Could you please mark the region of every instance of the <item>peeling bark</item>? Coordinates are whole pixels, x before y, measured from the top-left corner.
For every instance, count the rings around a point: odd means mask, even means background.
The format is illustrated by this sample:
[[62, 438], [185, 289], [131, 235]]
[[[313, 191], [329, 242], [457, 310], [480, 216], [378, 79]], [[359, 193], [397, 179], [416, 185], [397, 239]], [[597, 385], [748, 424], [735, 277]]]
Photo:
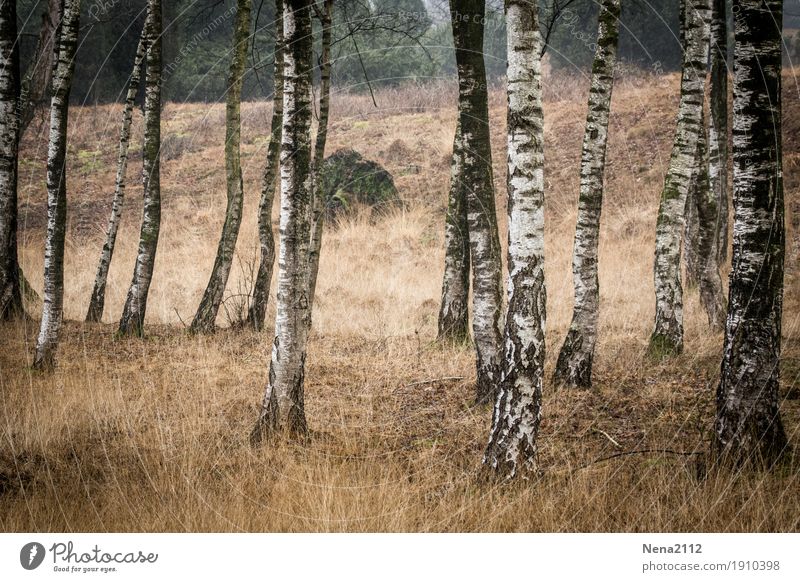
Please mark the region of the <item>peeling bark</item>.
[[[258, 230], [260, 249], [259, 263], [246, 322], [249, 326], [258, 331], [263, 328], [274, 265], [275, 251], [274, 237], [272, 227], [272, 210], [280, 157], [283, 118], [284, 52], [282, 20], [277, 18], [275, 30], [275, 45], [273, 83], [274, 88], [270, 138], [267, 154], [259, 206]], [[284, 14], [284, 0], [275, 0], [276, 15]]]
[[780, 361], [785, 242], [781, 136], [781, 48], [782, 4], [781, 0], [737, 0], [734, 23], [733, 182], [733, 248], [728, 311], [720, 380], [717, 390], [713, 450], [717, 461], [739, 466], [770, 467], [787, 451], [788, 445], [779, 410]]
[[161, 0], [148, 0], [148, 35], [146, 61], [143, 154], [143, 214], [138, 251], [131, 284], [127, 296], [119, 326], [119, 335], [143, 335], [148, 293], [153, 273], [160, 229], [161, 213], [160, 170], [160, 133], [162, 46], [162, 11]]
[[18, 163], [20, 132], [20, 68], [19, 45], [17, 35], [16, 1], [5, 0], [0, 5], [0, 321], [10, 320], [24, 314], [18, 254], [17, 232], [18, 214]]
[[[319, 120], [315, 144], [312, 170], [315, 183], [319, 184], [324, 159], [330, 109], [332, 20], [333, 0], [323, 0], [323, 7], [319, 14], [321, 29], [320, 88]], [[318, 188], [314, 188], [312, 194], [311, 217], [311, 238], [309, 248], [309, 292], [310, 310], [313, 306], [317, 283], [326, 206], [325, 193]]]
[[267, 433], [279, 431], [303, 435], [307, 429], [304, 407], [304, 374], [307, 340], [311, 319], [308, 291], [308, 252], [310, 241], [310, 208], [312, 195], [311, 124], [312, 46], [310, 0], [286, 0], [283, 21], [286, 49], [284, 55], [284, 110], [280, 169], [281, 187], [280, 242], [276, 324], [269, 375], [260, 413], [251, 435], [251, 443], [258, 444]]
[[243, 196], [243, 187], [240, 152], [241, 130], [241, 93], [250, 33], [251, 0], [237, 0], [237, 11], [234, 25], [232, 58], [229, 70], [228, 87], [226, 102], [226, 133], [225, 152], [227, 203], [223, 228], [210, 278], [190, 328], [193, 333], [209, 333], [214, 331], [216, 320], [230, 273], [242, 218]]
[[488, 114], [488, 97], [483, 50], [485, 11], [484, 0], [451, 0], [450, 4], [459, 86], [459, 123], [461, 128], [463, 160], [463, 179], [467, 194], [467, 218], [473, 279], [473, 333], [476, 350], [476, 403], [486, 403], [494, 401], [501, 370], [502, 331], [502, 269], [493, 184], [492, 162]]
[[718, 211], [717, 243], [718, 263], [723, 264], [727, 258], [728, 240], [728, 208], [729, 204], [728, 187], [728, 71], [727, 67], [728, 37], [726, 6], [726, 0], [712, 0], [711, 41], [710, 105], [709, 130], [709, 177], [711, 190], [715, 195]]
[[136, 98], [140, 83], [142, 64], [144, 60], [147, 47], [146, 43], [147, 35], [147, 22], [145, 22], [138, 44], [123, 110], [118, 149], [118, 156], [115, 188], [105, 242], [102, 249], [97, 271], [86, 318], [86, 322], [100, 322], [104, 311], [105, 295], [108, 274], [114, 251], [116, 238], [121, 220], [125, 194], [131, 122]]
[[453, 144], [447, 213], [445, 220], [445, 261], [442, 285], [440, 309], [438, 319], [438, 340], [463, 343], [469, 340], [469, 298], [470, 252], [466, 202], [466, 190], [463, 173], [464, 164], [463, 137], [460, 125], [457, 121]]
[[619, 33], [620, 0], [603, 0], [599, 16], [597, 49], [595, 53], [582, 153], [580, 194], [572, 265], [575, 296], [573, 314], [571, 324], [558, 358], [553, 383], [574, 387], [591, 388], [592, 364], [597, 335], [599, 310], [598, 250], [609, 117], [613, 85], [613, 77]]
[[508, 309], [505, 321], [503, 372], [494, 409], [491, 433], [483, 461], [483, 469], [500, 478], [525, 477], [535, 473], [537, 458], [537, 436], [541, 417], [543, 369], [545, 354], [546, 295], [544, 275], [544, 125], [541, 95], [541, 72], [540, 59], [542, 40], [537, 20], [536, 4], [523, 0], [506, 0], [505, 7], [507, 24], [508, 162], [507, 184], [509, 225], [508, 240]]
[[50, 123], [47, 165], [47, 233], [45, 243], [44, 278], [43, 311], [33, 364], [35, 369], [45, 370], [54, 368], [61, 324], [63, 319], [63, 301], [64, 251], [67, 205], [66, 166], [67, 136], [69, 101], [79, 29], [80, 0], [63, 0], [63, 14], [58, 27], [54, 58], [54, 70], [52, 76]]
[[681, 93], [674, 140], [669, 166], [663, 187], [657, 221], [654, 269], [656, 308], [654, 330], [650, 338], [649, 347], [651, 355], [661, 357], [678, 354], [683, 351], [683, 292], [681, 284], [681, 239], [685, 224], [684, 219], [687, 195], [691, 182], [695, 159], [704, 95], [704, 88], [708, 57], [709, 21], [709, 0], [683, 0], [685, 50], [681, 78]]

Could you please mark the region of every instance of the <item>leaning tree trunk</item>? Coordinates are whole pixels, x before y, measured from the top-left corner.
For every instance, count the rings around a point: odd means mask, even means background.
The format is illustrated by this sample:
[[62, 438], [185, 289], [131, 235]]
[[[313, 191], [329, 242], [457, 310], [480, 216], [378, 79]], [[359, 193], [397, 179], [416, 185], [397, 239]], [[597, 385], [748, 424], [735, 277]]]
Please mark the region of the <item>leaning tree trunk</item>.
[[143, 335], [143, 329], [149, 288], [153, 272], [159, 235], [161, 214], [160, 177], [160, 121], [161, 99], [161, 54], [162, 23], [161, 0], [148, 0], [148, 22], [145, 88], [143, 157], [143, 194], [144, 204], [140, 238], [132, 281], [127, 296], [119, 326], [120, 335]]
[[438, 340], [462, 343], [469, 339], [469, 311], [468, 307], [469, 293], [470, 257], [469, 234], [467, 219], [466, 192], [463, 173], [464, 165], [463, 137], [459, 120], [457, 121], [453, 144], [450, 173], [450, 180], [447, 213], [445, 221], [445, 261], [441, 295], [441, 301], [438, 319]]
[[596, 342], [599, 311], [598, 247], [608, 127], [613, 85], [613, 77], [619, 33], [620, 0], [604, 0], [600, 9], [597, 47], [594, 59], [586, 125], [582, 151], [581, 180], [577, 222], [573, 254], [573, 279], [575, 295], [572, 321], [558, 358], [554, 376], [554, 383], [589, 389], [591, 382], [593, 356]]
[[63, 13], [58, 29], [54, 58], [54, 70], [52, 78], [50, 120], [47, 167], [47, 206], [48, 210], [47, 233], [45, 244], [43, 310], [33, 367], [41, 370], [54, 368], [60, 328], [63, 317], [63, 297], [64, 251], [67, 205], [66, 168], [67, 135], [69, 100], [79, 28], [80, 0], [64, 0]]
[[260, 249], [259, 263], [247, 316], [246, 323], [258, 332], [263, 328], [274, 265], [275, 247], [272, 226], [272, 211], [276, 180], [278, 172], [282, 134], [283, 113], [284, 55], [282, 23], [281, 16], [284, 10], [284, 0], [275, 0], [276, 16], [273, 85], [273, 109], [271, 123], [270, 139], [266, 159], [266, 164], [263, 177], [258, 219], [258, 230]]
[[495, 405], [489, 443], [483, 459], [483, 467], [494, 476], [509, 479], [519, 475], [525, 477], [536, 472], [537, 438], [541, 415], [543, 370], [545, 355], [546, 296], [544, 274], [544, 124], [541, 97], [541, 75], [540, 58], [542, 41], [537, 20], [536, 4], [525, 0], [506, 0], [505, 7], [507, 25], [508, 143], [508, 309], [505, 320], [503, 375]]
[[710, 187], [715, 196], [718, 209], [717, 245], [718, 261], [721, 265], [727, 259], [728, 237], [728, 78], [727, 60], [728, 36], [726, 14], [726, 0], [712, 0], [711, 39], [710, 107], [709, 132], [709, 171]]
[[477, 371], [476, 400], [479, 404], [494, 401], [501, 370], [502, 318], [502, 266], [494, 196], [488, 110], [488, 97], [483, 50], [483, 39], [485, 16], [484, 0], [450, 0], [450, 6], [459, 84], [459, 121], [463, 138], [463, 179], [467, 194], [467, 217], [473, 276], [473, 333], [476, 350], [476, 365]]
[[737, 465], [771, 466], [787, 449], [787, 439], [779, 413], [779, 382], [785, 241], [781, 138], [781, 50], [782, 0], [739, 0], [734, 26], [735, 38], [733, 104], [733, 249], [728, 311], [720, 380], [717, 391], [713, 449], [717, 460]]
[[[320, 87], [319, 119], [313, 158], [313, 172], [315, 184], [319, 184], [324, 159], [330, 108], [332, 21], [333, 0], [324, 0], [320, 18], [321, 30]], [[312, 193], [311, 222], [311, 237], [309, 251], [309, 293], [310, 309], [313, 308], [318, 276], [323, 230], [326, 208], [325, 193], [316, 187]]]
[[276, 326], [268, 381], [260, 413], [251, 435], [251, 442], [256, 445], [268, 432], [281, 431], [302, 435], [307, 429], [304, 407], [304, 374], [307, 338], [311, 319], [308, 294], [308, 252], [310, 241], [310, 212], [312, 175], [310, 138], [311, 130], [312, 38], [311, 33], [310, 0], [286, 0], [283, 20], [285, 45], [284, 62], [284, 114], [281, 159], [281, 195], [280, 242]]
[[120, 131], [115, 189], [105, 242], [102, 249], [86, 319], [87, 322], [100, 322], [104, 311], [106, 284], [122, 214], [125, 193], [131, 123], [136, 96], [138, 92], [140, 82], [142, 65], [146, 52], [147, 22], [145, 22], [137, 48], [122, 116], [122, 125]]
[[190, 328], [193, 333], [208, 333], [214, 331], [216, 319], [230, 272], [241, 223], [243, 202], [243, 188], [240, 153], [241, 120], [240, 115], [241, 94], [250, 30], [251, 0], [237, 0], [237, 10], [233, 36], [234, 47], [229, 71], [228, 88], [226, 103], [226, 136], [225, 149], [227, 200], [225, 219], [214, 263], [209, 281]]
[[0, 321], [10, 320], [24, 313], [18, 257], [17, 230], [18, 215], [17, 202], [19, 139], [20, 135], [19, 113], [20, 99], [20, 64], [17, 25], [16, 1], [4, 0], [0, 6], [0, 105]]
[[706, 117], [703, 111], [697, 149], [697, 179], [694, 197], [692, 201], [697, 219], [697, 243], [696, 247], [698, 268], [697, 280], [702, 305], [707, 315], [710, 327], [716, 331], [724, 330], [726, 309], [719, 269], [717, 247], [719, 213], [716, 194], [711, 190], [709, 180], [709, 165], [708, 146], [705, 121]]
[[663, 187], [657, 221], [654, 270], [656, 302], [655, 326], [649, 344], [650, 353], [657, 357], [678, 354], [683, 351], [683, 304], [681, 280], [681, 236], [685, 225], [684, 218], [687, 194], [691, 183], [701, 118], [705, 79], [708, 57], [709, 19], [709, 0], [683, 0], [685, 4], [684, 14], [685, 46], [681, 83], [681, 94], [674, 141], [669, 166]]
[[699, 219], [697, 212], [698, 199], [702, 194], [699, 184], [700, 180], [701, 163], [698, 138], [698, 143], [691, 180], [687, 193], [685, 205], [683, 247], [683, 255], [686, 277], [684, 285], [687, 289], [696, 287], [700, 279], [701, 265], [702, 261], [699, 252], [699, 238], [700, 234]]
[[20, 124], [20, 134], [22, 134], [33, 119], [37, 107], [44, 104], [54, 68], [53, 59], [55, 52], [54, 42], [57, 37], [57, 29], [61, 16], [63, 0], [47, 0], [46, 8], [41, 15], [41, 24], [37, 44], [21, 83], [20, 108], [19, 112]]

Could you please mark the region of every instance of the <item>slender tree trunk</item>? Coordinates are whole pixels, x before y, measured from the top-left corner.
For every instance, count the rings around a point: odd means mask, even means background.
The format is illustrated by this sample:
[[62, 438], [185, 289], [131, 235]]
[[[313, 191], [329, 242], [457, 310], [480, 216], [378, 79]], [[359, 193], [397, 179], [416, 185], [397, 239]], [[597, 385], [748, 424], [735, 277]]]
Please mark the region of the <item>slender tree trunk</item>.
[[699, 287], [701, 303], [707, 315], [710, 326], [716, 331], [724, 330], [726, 307], [719, 270], [717, 247], [719, 213], [716, 193], [711, 190], [709, 180], [709, 167], [708, 144], [705, 121], [706, 117], [703, 111], [698, 142], [697, 167], [697, 184], [693, 201], [697, 222], [697, 245], [698, 277], [697, 282]]
[[45, 248], [43, 312], [34, 360], [34, 368], [44, 370], [54, 368], [60, 329], [63, 317], [63, 266], [67, 207], [66, 160], [69, 101], [79, 29], [80, 0], [64, 0], [62, 17], [58, 29], [54, 60], [54, 71], [52, 77], [50, 123], [47, 166], [48, 215]]
[[445, 260], [438, 325], [438, 340], [462, 343], [469, 340], [469, 311], [468, 307], [469, 297], [470, 254], [466, 193], [463, 174], [464, 162], [463, 144], [464, 138], [461, 132], [460, 122], [457, 122], [453, 145], [447, 213], [445, 221]]
[[276, 180], [279, 165], [282, 134], [283, 114], [284, 54], [282, 20], [281, 16], [284, 11], [284, 0], [275, 0], [276, 16], [274, 62], [273, 93], [273, 107], [270, 136], [263, 179], [259, 208], [258, 229], [260, 248], [259, 263], [247, 317], [247, 324], [259, 332], [263, 328], [274, 265], [275, 249], [272, 225], [272, 211]]
[[544, 275], [544, 125], [541, 95], [541, 75], [540, 58], [542, 41], [537, 20], [536, 4], [527, 0], [506, 0], [505, 7], [507, 25], [508, 169], [508, 310], [505, 320], [503, 373], [495, 405], [489, 443], [483, 459], [483, 467], [497, 477], [508, 479], [532, 474], [536, 471], [537, 437], [541, 417], [543, 372], [545, 352], [546, 293]]
[[[313, 164], [313, 172], [315, 183], [319, 184], [319, 178], [324, 159], [330, 108], [332, 21], [333, 0], [323, 0], [323, 7], [320, 15], [321, 29], [320, 87], [319, 122], [314, 151]], [[312, 225], [309, 255], [309, 294], [310, 308], [313, 307], [317, 283], [326, 206], [325, 194], [319, 189], [314, 189], [312, 201]]]
[[681, 353], [683, 349], [683, 304], [681, 280], [681, 240], [684, 227], [684, 216], [687, 196], [695, 164], [696, 150], [701, 118], [708, 53], [709, 23], [709, 0], [684, 0], [686, 7], [684, 11], [685, 43], [684, 59], [681, 80], [681, 94], [674, 141], [669, 166], [661, 196], [656, 229], [654, 276], [656, 296], [656, 309], [654, 330], [650, 338], [650, 354], [660, 357]]
[[143, 330], [148, 293], [152, 277], [159, 235], [161, 214], [160, 177], [160, 131], [162, 52], [161, 54], [162, 23], [161, 0], [148, 0], [148, 34], [146, 60], [144, 122], [143, 159], [143, 191], [144, 207], [138, 251], [131, 285], [128, 292], [119, 327], [119, 335], [143, 335]]
[[243, 188], [240, 153], [241, 118], [240, 113], [241, 93], [250, 33], [251, 0], [237, 0], [237, 9], [233, 39], [234, 48], [229, 73], [226, 107], [226, 137], [225, 148], [227, 199], [226, 215], [211, 275], [202, 299], [190, 328], [193, 333], [208, 333], [214, 331], [216, 319], [230, 272], [242, 218], [243, 196]]
[[308, 293], [308, 253], [310, 241], [310, 207], [312, 195], [311, 138], [311, 118], [312, 48], [310, 0], [286, 0], [283, 22], [286, 47], [285, 54], [284, 114], [281, 157], [281, 202], [279, 263], [276, 324], [268, 382], [259, 416], [251, 435], [251, 442], [256, 445], [268, 433], [274, 431], [302, 434], [307, 430], [304, 407], [304, 373], [307, 339], [311, 318]]
[[41, 15], [41, 24], [38, 40], [27, 70], [21, 81], [20, 110], [20, 135], [22, 135], [27, 127], [33, 119], [36, 108], [45, 103], [47, 92], [50, 85], [53, 69], [54, 41], [61, 15], [63, 0], [47, 0], [46, 8]]
[[571, 324], [558, 358], [553, 383], [588, 389], [591, 385], [593, 355], [596, 342], [599, 311], [598, 250], [608, 127], [613, 85], [613, 77], [619, 33], [620, 0], [603, 0], [599, 15], [597, 48], [595, 53], [582, 153], [580, 191], [572, 267], [575, 296], [573, 314]]
[[727, 38], [728, 34], [727, 26], [726, 0], [712, 0], [711, 41], [710, 107], [709, 130], [709, 176], [711, 189], [715, 196], [718, 209], [718, 232], [717, 241], [718, 263], [723, 264], [727, 258], [728, 238], [728, 100]]
[[720, 382], [717, 391], [713, 449], [718, 460], [738, 465], [771, 466], [787, 449], [787, 439], [779, 413], [779, 380], [785, 243], [781, 137], [781, 52], [782, 2], [778, 0], [736, 0], [734, 25], [735, 45], [734, 61], [733, 162], [733, 250], [728, 309]]
[[131, 125], [136, 96], [139, 88], [142, 66], [147, 47], [146, 42], [148, 25], [146, 21], [138, 44], [126, 97], [125, 105], [123, 110], [118, 149], [118, 156], [116, 178], [110, 218], [108, 223], [106, 240], [102, 249], [97, 271], [86, 318], [86, 322], [100, 322], [104, 311], [105, 295], [108, 274], [115, 246], [116, 237], [121, 219], [124, 201]]
[[463, 138], [463, 179], [467, 194], [467, 215], [473, 282], [473, 333], [476, 349], [477, 380], [476, 385], [476, 403], [486, 403], [494, 401], [501, 370], [502, 330], [502, 269], [493, 185], [491, 149], [488, 116], [488, 95], [483, 54], [483, 37], [485, 17], [485, 0], [451, 0], [450, 6], [459, 83], [459, 122]]
[[0, 321], [9, 320], [24, 314], [18, 257], [17, 230], [18, 209], [17, 200], [19, 142], [20, 134], [20, 65], [16, 7], [16, 1], [4, 0], [0, 5]]

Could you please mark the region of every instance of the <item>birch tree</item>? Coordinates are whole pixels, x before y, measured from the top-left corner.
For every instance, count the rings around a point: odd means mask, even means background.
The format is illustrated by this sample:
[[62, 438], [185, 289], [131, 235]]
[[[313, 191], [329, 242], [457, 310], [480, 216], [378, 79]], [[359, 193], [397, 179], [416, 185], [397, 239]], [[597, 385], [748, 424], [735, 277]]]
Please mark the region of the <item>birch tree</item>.
[[114, 194], [112, 201], [111, 213], [106, 232], [106, 239], [102, 248], [86, 318], [86, 322], [100, 322], [103, 316], [107, 279], [112, 259], [123, 208], [127, 176], [128, 154], [130, 139], [132, 118], [136, 98], [139, 88], [143, 62], [145, 57], [148, 25], [146, 20], [141, 33], [135, 56], [123, 110], [118, 149], [118, 155]]
[[459, 122], [463, 139], [460, 145], [463, 153], [463, 180], [466, 191], [467, 218], [473, 281], [473, 334], [476, 350], [476, 403], [487, 403], [494, 400], [500, 376], [502, 341], [502, 270], [493, 185], [492, 162], [488, 114], [488, 96], [483, 49], [485, 10], [484, 0], [451, 0], [450, 5], [459, 87]]
[[537, 437], [541, 416], [543, 371], [545, 352], [546, 295], [544, 276], [544, 144], [540, 59], [542, 40], [537, 20], [536, 3], [525, 0], [505, 0], [507, 30], [507, 83], [508, 105], [507, 115], [508, 173], [507, 177], [509, 225], [508, 234], [508, 309], [505, 320], [503, 372], [495, 405], [489, 443], [483, 459], [483, 468], [495, 476], [506, 479], [529, 475], [536, 471]]
[[593, 356], [596, 342], [599, 311], [598, 252], [600, 220], [602, 207], [603, 185], [609, 117], [613, 85], [613, 77], [619, 33], [620, 0], [603, 0], [599, 13], [597, 46], [592, 69], [592, 77], [582, 152], [579, 201], [572, 267], [575, 297], [571, 324], [558, 358], [554, 376], [554, 383], [583, 388], [591, 387]]
[[63, 311], [64, 247], [65, 242], [67, 209], [66, 160], [69, 101], [79, 29], [80, 0], [64, 0], [63, 11], [56, 37], [52, 82], [47, 167], [47, 231], [45, 243], [43, 309], [34, 359], [34, 368], [41, 370], [54, 368]]
[[247, 325], [258, 331], [263, 328], [274, 265], [275, 247], [272, 226], [272, 210], [280, 157], [283, 118], [284, 50], [282, 16], [284, 12], [284, 0], [275, 0], [275, 12], [276, 16], [273, 79], [273, 108], [271, 121], [270, 140], [267, 152], [265, 168], [263, 176], [258, 218], [259, 254], [259, 262], [246, 321]]
[[728, 189], [728, 73], [727, 65], [728, 39], [726, 0], [712, 0], [711, 34], [710, 38], [711, 56], [710, 89], [710, 114], [708, 127], [709, 173], [710, 188], [714, 194], [718, 209], [717, 245], [718, 263], [724, 263], [727, 258], [728, 238], [728, 208], [729, 204]]
[[[318, 129], [315, 142], [312, 167], [315, 183], [319, 183], [319, 178], [324, 160], [329, 118], [330, 104], [331, 74], [331, 52], [333, 21], [333, 0], [322, 0], [321, 8], [314, 4], [315, 10], [320, 22], [321, 31], [320, 88]], [[309, 300], [312, 308], [315, 296], [320, 259], [323, 230], [326, 208], [325, 193], [319, 189], [315, 189], [312, 194], [311, 221], [311, 237], [309, 249]]]
[[224, 224], [210, 278], [190, 328], [193, 333], [206, 333], [214, 331], [216, 319], [230, 272], [242, 218], [243, 196], [243, 187], [240, 152], [241, 122], [240, 108], [241, 104], [241, 94], [250, 33], [251, 0], [237, 0], [237, 9], [234, 26], [232, 59], [230, 64], [226, 102], [226, 130], [225, 153], [227, 203]]
[[681, 242], [684, 225], [684, 213], [695, 161], [698, 136], [701, 120], [706, 70], [708, 61], [709, 17], [709, 0], [684, 0], [683, 19], [685, 46], [681, 79], [680, 99], [674, 140], [669, 165], [662, 192], [657, 220], [654, 271], [656, 306], [654, 330], [650, 338], [649, 348], [652, 355], [659, 357], [682, 353], [683, 347], [683, 302], [681, 280]]
[[720, 381], [717, 390], [713, 449], [718, 460], [737, 465], [771, 466], [787, 449], [787, 439], [779, 413], [779, 390], [785, 242], [781, 134], [781, 50], [782, 4], [781, 0], [736, 0], [734, 21], [733, 144], [733, 248], [726, 327]]
[[311, 316], [308, 293], [308, 252], [310, 241], [310, 207], [312, 195], [311, 122], [312, 46], [310, 0], [285, 0], [283, 21], [285, 45], [284, 62], [284, 111], [280, 168], [281, 182], [280, 244], [275, 336], [271, 358], [269, 377], [257, 422], [251, 434], [251, 442], [256, 445], [269, 431], [284, 431], [294, 434], [304, 434], [307, 429], [304, 407], [304, 373], [307, 339]]
[[17, 201], [19, 140], [20, 136], [20, 64], [16, 6], [16, 1], [4, 0], [0, 4], [0, 321], [10, 320], [24, 313], [19, 269], [17, 235], [18, 209]]
[[54, 44], [61, 15], [63, 0], [47, 0], [44, 10], [41, 14], [41, 25], [35, 49], [21, 82], [20, 108], [19, 112], [20, 122], [20, 134], [23, 134], [32, 120], [37, 107], [45, 104], [48, 89], [51, 83], [53, 70], [53, 59], [55, 52]]
[[706, 312], [709, 324], [714, 331], [720, 331], [724, 328], [725, 318], [725, 303], [719, 270], [718, 255], [718, 220], [719, 216], [717, 194], [710, 188], [709, 175], [708, 139], [706, 132], [706, 116], [704, 110], [701, 115], [701, 122], [697, 146], [696, 185], [693, 198], [689, 201], [694, 207], [694, 214], [696, 218], [696, 274], [702, 306]]
[[438, 321], [438, 340], [459, 343], [466, 342], [469, 338], [469, 298], [470, 252], [466, 202], [466, 191], [463, 179], [464, 156], [462, 146], [464, 140], [459, 122], [457, 122], [453, 144], [450, 173], [450, 180], [447, 211], [445, 221], [445, 261]]
[[161, 0], [148, 0], [147, 40], [144, 118], [143, 161], [143, 215], [137, 255], [131, 284], [126, 299], [119, 327], [119, 335], [143, 335], [143, 330], [148, 294], [153, 272], [159, 235], [161, 214], [160, 177], [160, 136], [162, 44], [162, 11]]

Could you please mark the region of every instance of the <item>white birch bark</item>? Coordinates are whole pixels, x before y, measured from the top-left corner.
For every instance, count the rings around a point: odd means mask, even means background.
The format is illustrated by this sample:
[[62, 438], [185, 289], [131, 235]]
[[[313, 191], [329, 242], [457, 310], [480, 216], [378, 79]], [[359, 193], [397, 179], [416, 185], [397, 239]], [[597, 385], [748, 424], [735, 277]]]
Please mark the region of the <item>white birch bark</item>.
[[728, 192], [728, 70], [727, 66], [728, 38], [726, 0], [712, 0], [712, 11], [710, 44], [711, 56], [710, 89], [710, 114], [708, 127], [709, 171], [710, 186], [715, 195], [718, 210], [717, 245], [718, 263], [723, 264], [727, 258], [728, 244], [729, 197]]
[[[272, 226], [272, 210], [280, 157], [280, 148], [282, 139], [284, 66], [284, 50], [282, 18], [277, 18], [275, 29], [275, 41], [273, 77], [273, 109], [271, 122], [270, 141], [268, 147], [259, 206], [258, 231], [260, 249], [258, 266], [247, 317], [246, 324], [258, 332], [263, 328], [270, 288], [274, 265], [275, 247]], [[283, 0], [275, 0], [275, 14], [283, 15]]]
[[467, 218], [473, 281], [473, 334], [476, 351], [476, 403], [494, 402], [501, 371], [502, 347], [502, 269], [493, 184], [491, 148], [488, 115], [488, 96], [483, 49], [485, 10], [484, 0], [451, 0], [450, 5], [459, 84], [459, 121], [463, 138], [462, 146], [464, 186], [467, 192]]
[[0, 6], [0, 320], [10, 320], [24, 313], [19, 269], [17, 235], [18, 209], [18, 161], [20, 130], [20, 64], [16, 6], [16, 1], [3, 0]]
[[227, 202], [225, 218], [215, 260], [208, 283], [190, 328], [193, 333], [209, 333], [215, 331], [215, 324], [231, 269], [242, 218], [243, 196], [244, 198], [240, 151], [241, 131], [241, 94], [250, 34], [251, 0], [237, 0], [237, 10], [234, 24], [232, 57], [229, 70], [228, 87], [226, 102], [226, 131], [225, 154]]
[[148, 35], [146, 61], [144, 123], [143, 158], [143, 214], [138, 251], [131, 284], [126, 299], [119, 327], [119, 335], [143, 335], [148, 293], [153, 273], [160, 229], [161, 213], [160, 172], [160, 139], [162, 40], [162, 13], [161, 0], [148, 0]]
[[578, 212], [573, 254], [574, 309], [571, 324], [558, 358], [553, 383], [574, 387], [589, 388], [591, 384], [593, 356], [596, 342], [599, 310], [598, 250], [608, 127], [613, 85], [613, 76], [617, 50], [620, 8], [620, 0], [603, 0], [599, 13], [597, 49], [595, 53], [582, 153]]
[[733, 150], [733, 248], [728, 310], [720, 380], [717, 390], [713, 448], [717, 461], [739, 466], [771, 467], [788, 450], [787, 437], [780, 417], [779, 402], [781, 336], [785, 242], [781, 136], [781, 50], [782, 0], [735, 0], [734, 17]]
[[308, 252], [310, 241], [310, 208], [312, 193], [311, 137], [312, 37], [311, 35], [310, 0], [286, 0], [283, 21], [286, 49], [284, 55], [284, 111], [280, 170], [281, 187], [280, 241], [276, 325], [268, 381], [259, 416], [251, 435], [251, 442], [256, 445], [269, 433], [279, 431], [302, 435], [307, 429], [304, 407], [304, 379], [307, 337], [311, 318], [308, 293]]
[[649, 342], [650, 353], [657, 358], [681, 353], [683, 349], [683, 292], [681, 282], [681, 251], [686, 201], [695, 162], [698, 134], [700, 125], [708, 56], [709, 22], [709, 0], [683, 0], [685, 4], [684, 33], [686, 47], [683, 62], [680, 100], [674, 141], [669, 166], [661, 196], [656, 228], [654, 274], [656, 309], [654, 329]]
[[64, 0], [62, 18], [58, 26], [57, 41], [55, 49], [52, 82], [47, 167], [47, 233], [45, 243], [43, 309], [33, 367], [41, 370], [54, 368], [63, 311], [64, 244], [65, 240], [67, 206], [66, 161], [69, 101], [79, 29], [80, 0]]
[[148, 23], [145, 21], [136, 51], [133, 67], [131, 74], [122, 115], [122, 122], [119, 139], [117, 167], [114, 192], [111, 211], [106, 233], [106, 239], [102, 249], [94, 284], [86, 317], [86, 322], [101, 322], [103, 314], [108, 273], [113, 256], [117, 234], [122, 215], [125, 194], [128, 157], [132, 119], [136, 96], [140, 85], [142, 66], [146, 52], [147, 29]]
[[536, 471], [537, 437], [541, 417], [542, 383], [545, 349], [546, 295], [544, 275], [544, 187], [543, 114], [541, 100], [541, 75], [540, 58], [542, 41], [537, 20], [536, 4], [523, 0], [506, 0], [505, 7], [507, 25], [508, 161], [508, 187], [509, 241], [508, 309], [505, 321], [503, 373], [494, 409], [492, 427], [488, 446], [483, 459], [483, 468], [492, 476], [506, 479], [529, 476]]

